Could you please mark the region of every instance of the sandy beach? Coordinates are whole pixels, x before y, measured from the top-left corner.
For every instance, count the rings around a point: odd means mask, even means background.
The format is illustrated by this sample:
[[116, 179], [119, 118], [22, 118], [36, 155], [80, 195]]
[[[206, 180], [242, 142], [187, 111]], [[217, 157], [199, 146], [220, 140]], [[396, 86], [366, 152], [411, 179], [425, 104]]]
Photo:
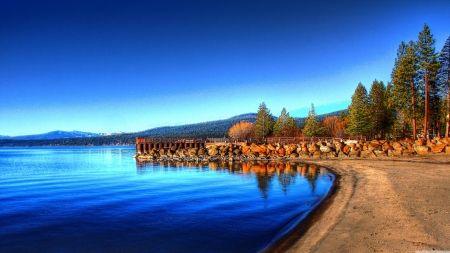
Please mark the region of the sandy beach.
[[375, 158], [336, 159], [326, 160], [306, 160], [305, 162], [321, 165], [327, 167], [340, 176], [335, 192], [313, 217], [309, 229], [303, 234], [294, 235], [291, 239], [296, 241], [286, 252], [414, 252], [418, 250], [450, 250], [450, 154], [430, 154], [430, 155]]

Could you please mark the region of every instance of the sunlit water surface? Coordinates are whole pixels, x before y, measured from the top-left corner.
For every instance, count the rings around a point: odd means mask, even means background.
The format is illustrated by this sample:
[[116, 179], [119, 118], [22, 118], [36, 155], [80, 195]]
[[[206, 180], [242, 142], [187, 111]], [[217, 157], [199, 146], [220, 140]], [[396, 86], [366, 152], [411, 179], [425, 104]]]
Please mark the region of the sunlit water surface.
[[302, 219], [309, 210], [325, 197], [335, 177], [325, 169], [317, 166], [282, 162], [234, 164], [223, 163], [197, 164], [176, 163], [168, 164], [153, 163], [139, 164], [133, 159], [134, 147], [63, 147], [57, 148], [0, 148], [0, 252], [256, 252], [264, 248]]

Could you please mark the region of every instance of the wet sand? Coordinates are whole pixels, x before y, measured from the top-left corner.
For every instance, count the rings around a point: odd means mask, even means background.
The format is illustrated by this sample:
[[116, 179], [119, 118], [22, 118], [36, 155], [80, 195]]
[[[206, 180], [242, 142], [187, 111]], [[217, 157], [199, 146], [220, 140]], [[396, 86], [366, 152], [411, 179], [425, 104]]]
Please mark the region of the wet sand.
[[298, 160], [305, 162], [325, 166], [340, 176], [334, 193], [328, 200], [310, 219], [310, 225], [306, 232], [302, 231], [292, 236], [285, 247], [290, 247], [287, 252], [412, 252], [418, 250], [450, 250], [450, 154], [431, 154], [430, 155], [377, 158], [372, 159], [366, 158], [318, 160]]

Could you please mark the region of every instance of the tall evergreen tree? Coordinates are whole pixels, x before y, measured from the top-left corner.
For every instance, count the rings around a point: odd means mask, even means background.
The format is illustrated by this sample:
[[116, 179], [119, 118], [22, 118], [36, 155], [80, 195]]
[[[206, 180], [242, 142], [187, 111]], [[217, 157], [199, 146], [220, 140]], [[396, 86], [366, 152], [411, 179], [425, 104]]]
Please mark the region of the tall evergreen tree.
[[283, 108], [280, 114], [280, 115], [277, 119], [273, 128], [273, 132], [275, 136], [279, 136], [282, 130], [287, 124], [287, 123], [289, 116], [289, 112], [288, 114], [285, 108]]
[[272, 133], [274, 122], [271, 115], [270, 111], [266, 106], [264, 102], [263, 103], [259, 105], [259, 107], [255, 122], [255, 134], [257, 137], [264, 138], [268, 136]]
[[393, 71], [391, 75], [393, 85], [391, 90], [389, 100], [390, 98], [389, 104], [407, 118], [412, 121], [413, 129], [413, 138], [416, 138], [417, 134], [417, 109], [422, 103], [421, 97], [417, 94], [420, 89], [417, 80], [418, 62], [414, 44], [411, 40], [407, 46], [403, 41], [400, 47], [402, 50], [398, 49], [401, 55], [398, 55]]
[[378, 135], [378, 137], [384, 137], [386, 132], [389, 127], [388, 116], [388, 111], [386, 97], [386, 88], [383, 82], [381, 81], [374, 80], [371, 87], [368, 98], [369, 102], [369, 109], [371, 117], [371, 122], [373, 123], [373, 127], [371, 133], [373, 136]]
[[311, 105], [311, 109], [308, 114], [308, 116], [306, 120], [305, 125], [303, 129], [303, 135], [306, 136], [314, 136], [323, 135], [325, 131], [325, 129], [321, 127], [320, 126], [319, 122], [317, 121], [316, 114], [313, 102]]
[[391, 100], [393, 87], [392, 82], [388, 82], [386, 86], [385, 96], [386, 108], [386, 119], [388, 127], [387, 130], [387, 134], [393, 134], [394, 132], [395, 125], [396, 121], [396, 111], [394, 107], [392, 106], [392, 102]]
[[424, 91], [425, 112], [424, 113], [424, 137], [428, 139], [428, 133], [430, 98], [430, 92], [431, 94], [431, 98], [435, 99], [439, 97], [432, 95], [438, 90], [433, 88], [433, 85], [436, 84], [437, 74], [437, 70], [439, 69], [439, 65], [437, 61], [437, 56], [434, 45], [435, 41], [428, 26], [425, 23], [423, 30], [419, 33], [418, 40], [415, 45], [415, 48], [417, 53], [418, 67], [419, 81], [423, 87]]
[[441, 87], [443, 95], [446, 95], [447, 99], [447, 103], [445, 107], [446, 107], [444, 111], [446, 112], [446, 117], [445, 137], [449, 137], [450, 127], [450, 36], [446, 41], [443, 47], [439, 56], [439, 60], [441, 67], [439, 70], [438, 74], [439, 86]]
[[368, 101], [368, 96], [366, 88], [360, 83], [359, 83], [352, 98], [352, 102], [348, 109], [349, 113], [348, 118], [349, 118], [349, 122], [346, 130], [347, 134], [352, 135], [364, 135], [369, 133], [372, 128], [373, 124], [372, 124], [369, 110]]
[[298, 128], [294, 118], [290, 117], [289, 113], [287, 112], [285, 108], [283, 108], [279, 116], [274, 125], [273, 130], [274, 135], [287, 137], [288, 136], [294, 136], [296, 131]]

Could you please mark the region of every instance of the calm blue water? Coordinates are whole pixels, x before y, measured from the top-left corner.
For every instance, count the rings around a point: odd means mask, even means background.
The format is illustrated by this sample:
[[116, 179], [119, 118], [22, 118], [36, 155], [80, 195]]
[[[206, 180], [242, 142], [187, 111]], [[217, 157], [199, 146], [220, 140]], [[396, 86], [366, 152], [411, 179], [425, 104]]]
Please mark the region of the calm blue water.
[[0, 148], [0, 252], [257, 252], [265, 247], [278, 236], [287, 230], [326, 195], [334, 179], [333, 175], [323, 168], [300, 164], [278, 163], [260, 164], [256, 163], [236, 164], [213, 163], [202, 165], [180, 163], [166, 164], [152, 163], [140, 164], [133, 160], [134, 147], [63, 147], [57, 148]]

